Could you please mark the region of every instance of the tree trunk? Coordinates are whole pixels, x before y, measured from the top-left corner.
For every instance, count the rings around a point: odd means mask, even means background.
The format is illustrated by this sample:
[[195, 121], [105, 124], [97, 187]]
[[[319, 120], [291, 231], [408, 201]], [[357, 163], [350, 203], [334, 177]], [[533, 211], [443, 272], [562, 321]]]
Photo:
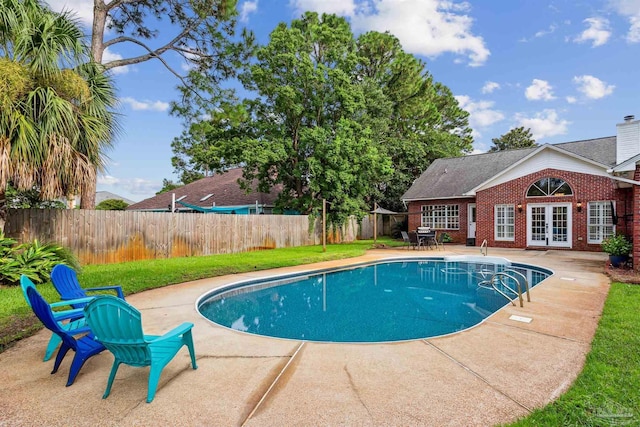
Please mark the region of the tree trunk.
[[91, 47], [91, 53], [93, 61], [97, 63], [102, 63], [104, 49], [103, 45], [104, 41], [104, 33], [108, 11], [103, 0], [94, 0], [94, 15], [92, 28]]
[[96, 182], [97, 178], [97, 171], [92, 178], [84, 182], [80, 190], [81, 199], [80, 202], [80, 209], [88, 209], [92, 210], [95, 209]]

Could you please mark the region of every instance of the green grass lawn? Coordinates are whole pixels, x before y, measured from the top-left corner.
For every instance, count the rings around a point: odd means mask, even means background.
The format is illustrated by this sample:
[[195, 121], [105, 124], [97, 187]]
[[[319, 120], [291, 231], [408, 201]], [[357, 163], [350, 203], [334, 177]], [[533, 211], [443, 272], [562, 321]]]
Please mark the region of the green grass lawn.
[[[85, 266], [79, 274], [79, 280], [85, 288], [118, 284], [122, 286], [124, 293], [128, 295], [146, 290], [188, 281], [230, 274], [284, 267], [359, 256], [372, 247], [373, 240], [364, 240], [351, 243], [327, 245], [327, 251], [323, 252], [322, 246], [308, 246], [229, 254], [139, 261], [115, 264]], [[27, 305], [20, 287], [15, 287], [0, 287], [0, 352], [16, 341], [32, 334], [42, 327]], [[59, 301], [59, 296], [51, 283], [37, 285], [38, 289], [49, 302]], [[403, 244], [388, 238], [382, 238], [377, 241], [390, 246]]]
[[527, 426], [640, 426], [640, 286], [618, 283], [613, 283], [606, 301], [602, 316], [583, 370], [569, 390], [556, 401], [537, 411], [510, 426]]

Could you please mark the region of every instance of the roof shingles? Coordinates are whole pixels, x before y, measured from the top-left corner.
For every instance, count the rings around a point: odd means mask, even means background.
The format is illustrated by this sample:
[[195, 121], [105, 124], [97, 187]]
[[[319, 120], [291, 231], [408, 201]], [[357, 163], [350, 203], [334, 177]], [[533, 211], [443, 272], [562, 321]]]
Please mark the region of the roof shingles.
[[[257, 203], [261, 205], [273, 206], [279, 192], [263, 193], [255, 192], [256, 184], [252, 186], [254, 190], [248, 194], [239, 186], [238, 181], [242, 176], [242, 168], [236, 168], [226, 172], [207, 177], [175, 189], [175, 190], [160, 194], [129, 206], [126, 210], [166, 210], [172, 201], [172, 193], [174, 193], [177, 200], [184, 196], [181, 200], [190, 204], [208, 208], [214, 206], [239, 206]], [[206, 195], [214, 194], [203, 201]]]
[[[451, 158], [436, 159], [427, 169], [413, 184], [402, 197], [403, 200], [415, 200], [462, 197], [471, 190], [535, 151], [538, 147], [532, 148], [509, 150]], [[601, 164], [611, 166], [615, 165], [616, 152], [615, 151], [616, 137], [606, 137], [602, 138], [556, 144], [554, 146]]]

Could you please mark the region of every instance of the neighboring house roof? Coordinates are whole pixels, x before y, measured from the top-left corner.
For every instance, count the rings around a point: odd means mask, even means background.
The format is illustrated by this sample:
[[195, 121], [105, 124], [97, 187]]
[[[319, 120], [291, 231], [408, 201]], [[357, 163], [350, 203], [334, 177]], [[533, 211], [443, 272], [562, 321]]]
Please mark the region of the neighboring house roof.
[[96, 205], [105, 200], [113, 199], [117, 200], [121, 200], [128, 204], [129, 205], [134, 204], [137, 202], [107, 191], [97, 191], [96, 194], [95, 201]]
[[[445, 199], [450, 198], [468, 197], [479, 186], [523, 159], [546, 146], [502, 151], [451, 158], [436, 159], [419, 178], [415, 180], [413, 184], [402, 197], [403, 200]], [[601, 138], [556, 144], [552, 146], [605, 166], [615, 166], [615, 147], [616, 137]]]
[[[261, 193], [253, 191], [248, 194], [239, 186], [238, 181], [242, 176], [242, 168], [236, 168], [223, 173], [218, 173], [210, 177], [206, 177], [170, 191], [155, 196], [129, 206], [126, 210], [167, 210], [172, 201], [172, 194], [175, 194], [175, 198], [192, 205], [203, 207], [222, 206], [243, 206], [257, 203], [263, 206], [273, 206], [279, 192]], [[176, 209], [186, 209], [177, 202]], [[257, 188], [254, 182], [253, 189]]]

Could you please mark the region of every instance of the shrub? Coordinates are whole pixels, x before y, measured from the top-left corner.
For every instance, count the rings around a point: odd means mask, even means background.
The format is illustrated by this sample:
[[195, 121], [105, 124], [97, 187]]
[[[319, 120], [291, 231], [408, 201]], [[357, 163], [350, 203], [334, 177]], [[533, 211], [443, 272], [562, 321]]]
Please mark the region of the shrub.
[[618, 235], [611, 236], [605, 239], [601, 244], [602, 250], [610, 255], [617, 256], [624, 255], [628, 255], [632, 249], [632, 245], [629, 241], [625, 236], [621, 234], [616, 234]]
[[99, 203], [95, 208], [97, 210], [124, 210], [128, 207], [128, 203], [124, 202], [123, 200], [115, 199], [106, 199]]
[[36, 240], [32, 242], [21, 244], [16, 246], [16, 241], [6, 237], [0, 231], [0, 283], [10, 285], [17, 285], [23, 273], [35, 283], [41, 283], [49, 280], [49, 275], [54, 266], [61, 263], [68, 265], [78, 270], [79, 266], [77, 259], [68, 249], [54, 243], [50, 243], [42, 244]]

